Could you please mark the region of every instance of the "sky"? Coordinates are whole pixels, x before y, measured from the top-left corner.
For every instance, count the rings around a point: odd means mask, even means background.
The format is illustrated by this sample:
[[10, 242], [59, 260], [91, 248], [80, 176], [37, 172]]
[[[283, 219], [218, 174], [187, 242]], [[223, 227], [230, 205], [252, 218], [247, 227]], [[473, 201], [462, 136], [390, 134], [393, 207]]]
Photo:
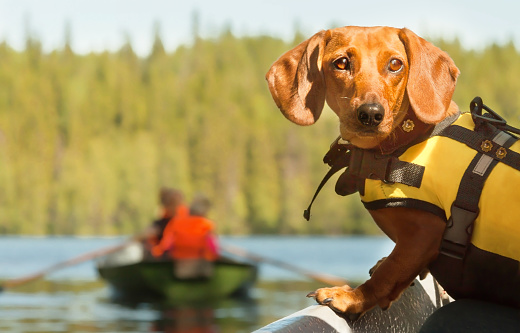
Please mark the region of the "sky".
[[193, 18], [197, 17], [199, 35], [203, 37], [215, 37], [225, 28], [229, 28], [236, 36], [253, 35], [269, 35], [290, 40], [297, 29], [309, 36], [322, 29], [346, 25], [407, 27], [423, 37], [452, 39], [458, 37], [465, 47], [478, 49], [495, 42], [501, 44], [513, 40], [516, 46], [520, 47], [520, 1], [512, 0], [441, 0], [431, 1], [409, 0], [327, 0], [323, 1], [269, 0], [118, 0], [0, 0], [0, 42], [5, 41], [15, 49], [22, 50], [28, 34], [41, 40], [45, 52], [60, 48], [64, 46], [66, 26], [71, 30], [71, 45], [74, 51], [82, 54], [107, 50], [114, 51], [119, 49], [128, 39], [138, 55], [145, 56], [150, 52], [156, 26], [167, 50], [172, 51], [182, 44], [191, 43], [194, 29]]

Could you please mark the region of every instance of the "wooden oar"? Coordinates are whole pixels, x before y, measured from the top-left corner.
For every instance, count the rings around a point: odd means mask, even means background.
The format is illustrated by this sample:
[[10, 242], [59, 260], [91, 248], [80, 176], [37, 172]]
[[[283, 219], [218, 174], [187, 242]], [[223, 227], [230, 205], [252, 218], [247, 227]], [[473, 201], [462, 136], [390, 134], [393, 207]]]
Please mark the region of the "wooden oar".
[[55, 264], [38, 272], [19, 278], [3, 281], [0, 285], [0, 292], [5, 291], [3, 290], [20, 286], [39, 279], [47, 275], [60, 269], [72, 266], [107, 255], [111, 253], [116, 252], [126, 247], [136, 240], [142, 239], [145, 235], [144, 233], [132, 237], [121, 243], [116, 245], [110, 246], [89, 252], [82, 254], [78, 256]]
[[341, 286], [349, 283], [348, 281], [342, 278], [333, 275], [317, 273], [288, 263], [280, 260], [266, 257], [255, 254], [248, 251], [240, 247], [235, 246], [227, 244], [220, 244], [220, 248], [225, 251], [231, 254], [251, 260], [257, 263], [264, 263], [269, 264], [300, 274], [309, 278], [313, 280], [333, 286]]

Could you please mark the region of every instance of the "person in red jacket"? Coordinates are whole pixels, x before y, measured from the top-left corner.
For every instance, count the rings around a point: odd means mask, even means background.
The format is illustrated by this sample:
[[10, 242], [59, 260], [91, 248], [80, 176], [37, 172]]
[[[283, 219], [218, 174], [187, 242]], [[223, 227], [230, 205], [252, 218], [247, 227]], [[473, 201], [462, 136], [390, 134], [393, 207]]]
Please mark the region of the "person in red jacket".
[[188, 215], [188, 209], [184, 202], [184, 197], [181, 191], [179, 190], [167, 187], [162, 187], [159, 192], [159, 200], [161, 208], [161, 213], [159, 218], [154, 221], [147, 232], [148, 236], [147, 242], [149, 248], [158, 245], [162, 239], [165, 228], [171, 219], [176, 216], [184, 216]]
[[211, 276], [213, 269], [212, 262], [216, 260], [218, 256], [218, 248], [214, 222], [208, 219], [207, 215], [211, 205], [209, 199], [202, 195], [197, 195], [193, 200], [190, 206], [189, 215], [183, 216], [177, 216], [172, 219], [165, 228], [161, 242], [151, 250], [155, 256], [159, 256], [166, 251], [175, 261], [175, 273], [178, 278], [186, 278], [207, 277]]

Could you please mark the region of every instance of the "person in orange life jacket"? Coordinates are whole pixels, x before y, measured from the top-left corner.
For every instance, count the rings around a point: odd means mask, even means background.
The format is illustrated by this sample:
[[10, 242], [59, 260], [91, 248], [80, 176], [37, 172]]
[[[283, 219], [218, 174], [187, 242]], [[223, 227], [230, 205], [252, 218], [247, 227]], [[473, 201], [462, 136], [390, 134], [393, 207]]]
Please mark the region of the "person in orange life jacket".
[[160, 256], [163, 252], [167, 252], [176, 261], [176, 275], [180, 278], [206, 277], [211, 275], [214, 266], [210, 264], [218, 258], [218, 245], [216, 236], [214, 232], [215, 228], [214, 222], [210, 220], [206, 217], [211, 205], [210, 201], [204, 195], [197, 195], [193, 200], [190, 206], [190, 214], [187, 216], [179, 216], [172, 219], [166, 227], [161, 242], [151, 250], [155, 256]]
[[159, 196], [159, 200], [161, 207], [161, 213], [160, 217], [152, 222], [152, 224], [147, 232], [148, 236], [147, 239], [149, 249], [159, 244], [163, 236], [164, 231], [169, 221], [176, 216], [183, 216], [188, 215], [188, 209], [184, 203], [184, 197], [181, 191], [172, 188], [164, 187], [160, 189]]

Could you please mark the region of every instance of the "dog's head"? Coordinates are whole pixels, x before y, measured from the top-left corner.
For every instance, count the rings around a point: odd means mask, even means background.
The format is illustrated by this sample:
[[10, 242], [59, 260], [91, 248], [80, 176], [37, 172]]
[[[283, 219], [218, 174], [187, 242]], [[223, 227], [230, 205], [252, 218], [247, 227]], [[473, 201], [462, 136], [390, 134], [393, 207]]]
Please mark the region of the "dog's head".
[[293, 122], [302, 125], [311, 125], [320, 117], [325, 101], [339, 117], [342, 138], [361, 148], [373, 148], [386, 139], [403, 120], [410, 106], [419, 120], [427, 124], [436, 124], [447, 116], [459, 71], [452, 60], [446, 53], [407, 29], [399, 29], [387, 27], [344, 27], [320, 32], [283, 55], [274, 63], [266, 76], [271, 93], [277, 105], [285, 116]]

